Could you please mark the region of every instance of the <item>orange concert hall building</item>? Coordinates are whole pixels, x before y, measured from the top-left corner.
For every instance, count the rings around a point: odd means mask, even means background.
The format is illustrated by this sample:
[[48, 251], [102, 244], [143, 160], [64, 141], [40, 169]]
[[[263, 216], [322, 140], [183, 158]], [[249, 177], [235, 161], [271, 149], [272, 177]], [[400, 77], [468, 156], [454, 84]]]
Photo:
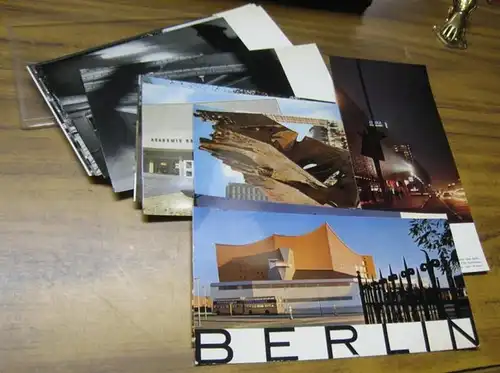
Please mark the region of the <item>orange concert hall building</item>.
[[358, 270], [364, 278], [377, 278], [373, 256], [359, 254], [350, 249], [335, 233], [329, 225], [325, 223], [312, 232], [299, 236], [272, 235], [260, 241], [243, 245], [234, 245], [216, 244], [217, 262], [220, 282], [272, 280], [308, 280], [350, 278], [355, 277]]
[[256, 242], [240, 245], [215, 244], [219, 279], [219, 283], [211, 283], [211, 295], [214, 300], [229, 299], [243, 299], [259, 297], [276, 297], [282, 299], [294, 313], [320, 313], [343, 312], [348, 313], [361, 312], [361, 304], [357, 279], [357, 271], [364, 278], [376, 278], [375, 265], [372, 256], [357, 253], [347, 246], [328, 224], [323, 224], [315, 230], [302, 235], [288, 236], [275, 234]]

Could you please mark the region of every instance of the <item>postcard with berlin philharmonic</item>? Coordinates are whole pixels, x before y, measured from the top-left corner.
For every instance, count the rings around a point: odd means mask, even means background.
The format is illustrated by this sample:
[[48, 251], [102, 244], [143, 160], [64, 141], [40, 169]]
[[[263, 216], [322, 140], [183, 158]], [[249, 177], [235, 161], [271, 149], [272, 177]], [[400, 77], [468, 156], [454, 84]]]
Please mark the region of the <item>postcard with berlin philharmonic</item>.
[[[469, 349], [477, 348], [479, 342], [461, 268], [457, 259], [449, 225], [446, 219], [410, 219], [271, 212], [265, 211], [222, 210], [208, 206], [194, 208], [193, 223], [193, 285], [192, 306], [195, 365], [280, 362], [347, 358]], [[433, 242], [428, 242], [429, 232], [433, 232], [431, 240], [443, 242], [437, 250], [431, 249]]]
[[360, 193], [360, 204], [363, 209], [447, 214], [457, 249], [461, 259], [463, 268], [467, 268], [467, 272], [482, 272], [490, 270], [472, 218], [471, 211], [433, 95], [425, 66], [390, 62], [337, 57], [329, 57], [339, 107], [353, 164], [356, 182]]

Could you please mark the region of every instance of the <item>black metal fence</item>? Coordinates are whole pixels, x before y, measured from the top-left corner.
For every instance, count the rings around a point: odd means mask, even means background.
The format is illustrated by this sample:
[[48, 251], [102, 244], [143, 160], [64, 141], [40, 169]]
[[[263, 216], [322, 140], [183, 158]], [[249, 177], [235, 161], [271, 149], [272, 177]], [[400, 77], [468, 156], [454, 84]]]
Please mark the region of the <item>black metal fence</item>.
[[[451, 318], [471, 317], [471, 311], [467, 295], [462, 281], [458, 281], [453, 277], [451, 268], [447, 262], [429, 258], [428, 254], [424, 251], [426, 259], [416, 270], [407, 266], [405, 259], [403, 259], [404, 269], [400, 274], [394, 274], [389, 266], [389, 276], [384, 278], [381, 271], [379, 280], [364, 280], [358, 271], [358, 281], [362, 306], [366, 324], [407, 322], [427, 320], [440, 320]], [[449, 287], [441, 287], [439, 279], [436, 275], [435, 269], [442, 269], [445, 274]], [[429, 286], [424, 286], [420, 272], [426, 272], [429, 279]], [[411, 278], [416, 276], [416, 284]]]

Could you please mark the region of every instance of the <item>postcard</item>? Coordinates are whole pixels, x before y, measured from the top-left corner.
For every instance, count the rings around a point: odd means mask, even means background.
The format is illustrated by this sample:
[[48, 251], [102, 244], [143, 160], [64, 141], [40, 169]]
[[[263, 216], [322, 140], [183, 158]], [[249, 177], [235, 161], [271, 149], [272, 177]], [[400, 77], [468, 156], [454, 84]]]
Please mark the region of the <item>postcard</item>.
[[[134, 158], [135, 162], [134, 167], [134, 179], [133, 200], [137, 208], [142, 208], [142, 183], [139, 182], [140, 177], [142, 174], [142, 127], [140, 124], [140, 119], [142, 116], [142, 90], [140, 89], [138, 90], [137, 107], [137, 116], [135, 128], [135, 149]], [[139, 87], [141, 86], [143, 77], [141, 74], [138, 78], [138, 83]]]
[[457, 249], [463, 263], [468, 262], [467, 268], [475, 268], [474, 272], [488, 271], [489, 269], [472, 217], [468, 201], [434, 100], [425, 66], [337, 57], [330, 57], [331, 68], [339, 107], [351, 155], [362, 208], [367, 209], [447, 214]]
[[252, 113], [234, 112], [206, 109], [201, 105], [196, 105], [194, 111], [194, 158], [197, 171], [195, 175], [195, 194], [200, 195], [235, 199], [331, 207], [355, 208], [358, 204], [358, 195], [342, 123], [339, 116], [336, 104], [304, 101], [289, 101], [279, 116], [266, 113]]
[[[208, 207], [194, 207], [193, 220], [193, 288], [192, 305], [195, 365], [280, 362], [349, 358], [477, 348], [479, 342], [461, 270], [457, 260], [449, 225], [445, 219], [410, 219], [267, 212], [224, 210]], [[434, 232], [434, 243], [422, 238]], [[447, 244], [431, 246], [438, 242]]]
[[[95, 131], [94, 121], [81, 79], [80, 69], [105, 68], [104, 73], [116, 72], [113, 66], [151, 61], [161, 61], [168, 58], [181, 60], [214, 52], [228, 52], [240, 45], [249, 50], [290, 46], [292, 45], [286, 37], [263, 9], [252, 4], [216, 14], [215, 16], [176, 26], [147, 33], [52, 60], [28, 66], [28, 71], [89, 176], [107, 176], [106, 162], [102, 153], [100, 140]], [[215, 37], [220, 31], [225, 32], [230, 45], [218, 44], [210, 44], [206, 34], [210, 37]], [[123, 80], [124, 87], [134, 83], [127, 79]], [[197, 34], [200, 29], [206, 30], [204, 36]], [[110, 99], [107, 103], [117, 105]], [[99, 71], [102, 78], [104, 71]], [[134, 133], [127, 135], [134, 138]], [[125, 136], [122, 132], [118, 136]], [[260, 32], [255, 32], [256, 27]]]
[[[236, 89], [249, 89], [280, 97], [297, 97], [311, 99], [322, 97], [326, 100], [333, 101], [335, 97], [330, 75], [315, 44], [272, 49], [250, 50], [234, 36], [228, 37], [227, 26], [219, 26], [219, 32], [215, 32], [213, 24], [208, 30], [206, 24], [191, 27], [197, 31], [199, 49], [195, 44], [187, 48], [185, 36], [178, 36], [182, 41], [183, 56], [151, 56], [152, 61], [147, 61], [102, 68], [86, 69], [81, 71], [84, 84], [91, 110], [94, 124], [99, 135], [107, 167], [114, 191], [119, 192], [133, 189], [134, 168], [135, 130], [138, 88], [136, 84], [138, 74], [161, 72], [161, 76], [172, 79], [208, 85], [229, 86]], [[304, 63], [321, 66], [305, 70], [301, 69]], [[170, 41], [181, 32], [169, 33]], [[174, 47], [169, 44], [169, 52], [173, 53]], [[182, 29], [186, 34], [189, 29]], [[219, 45], [219, 50], [212, 48]]]

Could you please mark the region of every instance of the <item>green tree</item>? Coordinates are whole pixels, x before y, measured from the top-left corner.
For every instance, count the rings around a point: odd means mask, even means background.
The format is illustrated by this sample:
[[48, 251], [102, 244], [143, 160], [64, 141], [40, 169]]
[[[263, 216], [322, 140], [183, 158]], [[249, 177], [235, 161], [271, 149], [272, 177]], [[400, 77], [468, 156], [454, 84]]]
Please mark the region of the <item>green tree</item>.
[[[414, 219], [410, 221], [409, 234], [418, 246], [427, 251], [436, 253], [442, 263], [448, 263], [453, 271], [457, 271], [460, 270], [459, 262], [452, 235], [448, 221], [441, 219], [432, 220], [422, 219]], [[441, 266], [442, 273], [445, 273], [444, 267]]]

